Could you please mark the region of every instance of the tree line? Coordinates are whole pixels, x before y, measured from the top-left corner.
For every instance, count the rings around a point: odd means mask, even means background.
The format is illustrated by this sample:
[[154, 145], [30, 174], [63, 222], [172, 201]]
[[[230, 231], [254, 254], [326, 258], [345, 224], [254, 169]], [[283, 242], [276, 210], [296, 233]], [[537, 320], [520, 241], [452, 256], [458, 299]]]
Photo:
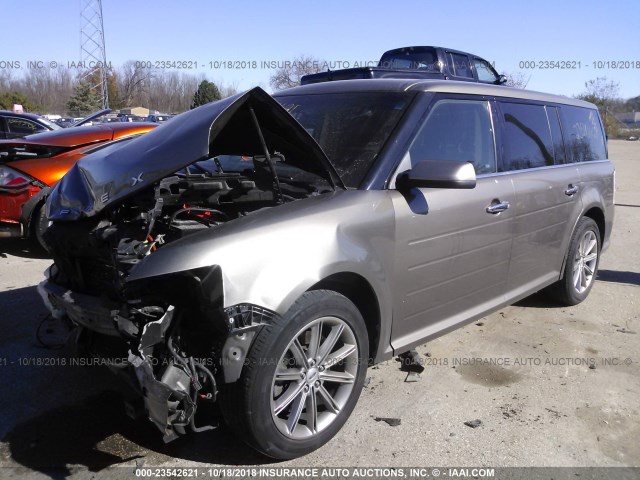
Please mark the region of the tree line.
[[[203, 87], [206, 94], [221, 98], [235, 94], [238, 86], [234, 84], [224, 85], [206, 81], [204, 73], [198, 74], [168, 70], [157, 70], [145, 67], [144, 62], [126, 61], [120, 68], [109, 70], [107, 85], [109, 100], [109, 107], [113, 109], [141, 106], [167, 113], [175, 113], [187, 110], [193, 106], [199, 91], [199, 87]], [[26, 111], [50, 114], [77, 116], [99, 109], [100, 99], [97, 92], [90, 88], [95, 84], [95, 78], [64, 67], [54, 69], [43, 68], [27, 70], [23, 75], [17, 75], [14, 70], [6, 69], [0, 70], [0, 109], [10, 109], [15, 104], [21, 104]], [[213, 94], [211, 85], [218, 92]]]
[[585, 91], [575, 97], [589, 102], [598, 106], [599, 111], [604, 124], [607, 135], [611, 138], [617, 138], [629, 136], [625, 125], [616, 119], [615, 114], [626, 112], [636, 112], [640, 111], [640, 95], [626, 100], [619, 97], [619, 83], [607, 79], [607, 77], [600, 77], [585, 82]]

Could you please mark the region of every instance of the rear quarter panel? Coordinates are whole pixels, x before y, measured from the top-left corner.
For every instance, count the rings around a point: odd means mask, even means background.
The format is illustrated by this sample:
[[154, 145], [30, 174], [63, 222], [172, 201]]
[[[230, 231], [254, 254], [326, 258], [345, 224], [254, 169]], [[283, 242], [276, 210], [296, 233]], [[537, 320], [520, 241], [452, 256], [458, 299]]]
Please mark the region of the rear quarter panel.
[[9, 166], [25, 173], [36, 179], [46, 185], [51, 186], [58, 182], [83, 154], [77, 151], [73, 151], [51, 158], [38, 158], [14, 161], [7, 164]]
[[614, 181], [615, 169], [613, 164], [608, 160], [603, 161], [585, 162], [578, 164], [581, 180], [581, 195], [583, 206], [583, 212], [587, 212], [594, 207], [600, 208], [604, 213], [605, 227], [603, 238], [602, 250], [607, 249], [609, 245], [614, 218]]

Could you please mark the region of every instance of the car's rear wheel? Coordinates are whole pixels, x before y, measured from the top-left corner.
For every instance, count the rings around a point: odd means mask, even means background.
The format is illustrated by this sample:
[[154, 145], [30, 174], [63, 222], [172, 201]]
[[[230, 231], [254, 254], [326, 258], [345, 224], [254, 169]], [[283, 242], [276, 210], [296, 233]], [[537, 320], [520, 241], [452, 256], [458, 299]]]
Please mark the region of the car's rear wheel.
[[46, 215], [46, 207], [43, 203], [33, 214], [32, 219], [33, 229], [36, 239], [38, 243], [45, 251], [49, 251], [47, 244], [43, 237], [44, 232], [45, 232], [49, 225], [49, 221]]
[[346, 297], [331, 291], [319, 290], [304, 293], [284, 316], [275, 318], [272, 324], [263, 328], [257, 337], [249, 354], [240, 380], [221, 393], [221, 407], [227, 423], [231, 429], [251, 446], [270, 457], [281, 459], [295, 458], [315, 450], [330, 440], [343, 426], [356, 404], [363, 386], [368, 358], [368, 342], [366, 328], [360, 312]]
[[551, 291], [558, 300], [567, 305], [575, 305], [582, 302], [588, 295], [596, 280], [601, 248], [600, 231], [595, 221], [588, 217], [584, 217], [578, 222], [570, 243], [562, 279], [551, 287]]

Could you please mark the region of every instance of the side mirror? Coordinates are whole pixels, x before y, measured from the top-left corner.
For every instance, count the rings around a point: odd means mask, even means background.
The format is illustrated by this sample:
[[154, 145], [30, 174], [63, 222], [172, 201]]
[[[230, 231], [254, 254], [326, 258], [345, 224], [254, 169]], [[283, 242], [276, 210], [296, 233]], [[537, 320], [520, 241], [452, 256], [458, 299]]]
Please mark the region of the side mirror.
[[400, 173], [396, 179], [396, 185], [399, 190], [405, 190], [416, 187], [421, 188], [473, 189], [476, 185], [476, 174], [472, 163], [444, 160], [427, 160], [418, 163], [410, 170]]
[[498, 85], [502, 85], [507, 83], [508, 79], [506, 75], [499, 75], [497, 83]]

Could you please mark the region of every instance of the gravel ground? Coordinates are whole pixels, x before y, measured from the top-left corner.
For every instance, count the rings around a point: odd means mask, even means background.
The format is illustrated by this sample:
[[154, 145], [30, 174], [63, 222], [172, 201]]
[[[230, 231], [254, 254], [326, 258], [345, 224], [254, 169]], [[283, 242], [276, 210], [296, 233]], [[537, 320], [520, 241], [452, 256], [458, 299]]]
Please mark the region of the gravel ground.
[[[334, 440], [311, 455], [276, 466], [524, 466], [640, 466], [640, 255], [638, 247], [640, 229], [640, 142], [610, 141], [610, 155], [617, 168], [616, 216], [611, 248], [603, 255], [598, 279], [587, 301], [573, 308], [559, 307], [538, 294], [418, 348], [427, 366], [418, 382], [408, 383], [396, 360], [369, 369], [370, 380], [350, 420]], [[22, 467], [11, 472], [36, 478], [50, 468], [61, 469], [61, 475], [83, 476], [118, 465], [146, 466], [261, 465], [273, 462], [249, 450], [223, 427], [215, 431], [187, 437], [165, 446], [155, 428], [144, 420], [132, 421], [125, 415], [113, 375], [99, 367], [68, 366], [70, 351], [39, 348], [34, 331], [46, 313], [35, 288], [49, 262], [35, 247], [20, 241], [1, 241], [0, 246], [0, 368], [3, 387], [0, 392], [0, 467]], [[47, 342], [63, 336], [53, 324], [42, 329]], [[375, 417], [400, 418], [400, 425], [392, 426]], [[482, 421], [476, 429], [464, 424], [473, 419]], [[119, 475], [123, 470], [111, 468], [108, 475]]]

